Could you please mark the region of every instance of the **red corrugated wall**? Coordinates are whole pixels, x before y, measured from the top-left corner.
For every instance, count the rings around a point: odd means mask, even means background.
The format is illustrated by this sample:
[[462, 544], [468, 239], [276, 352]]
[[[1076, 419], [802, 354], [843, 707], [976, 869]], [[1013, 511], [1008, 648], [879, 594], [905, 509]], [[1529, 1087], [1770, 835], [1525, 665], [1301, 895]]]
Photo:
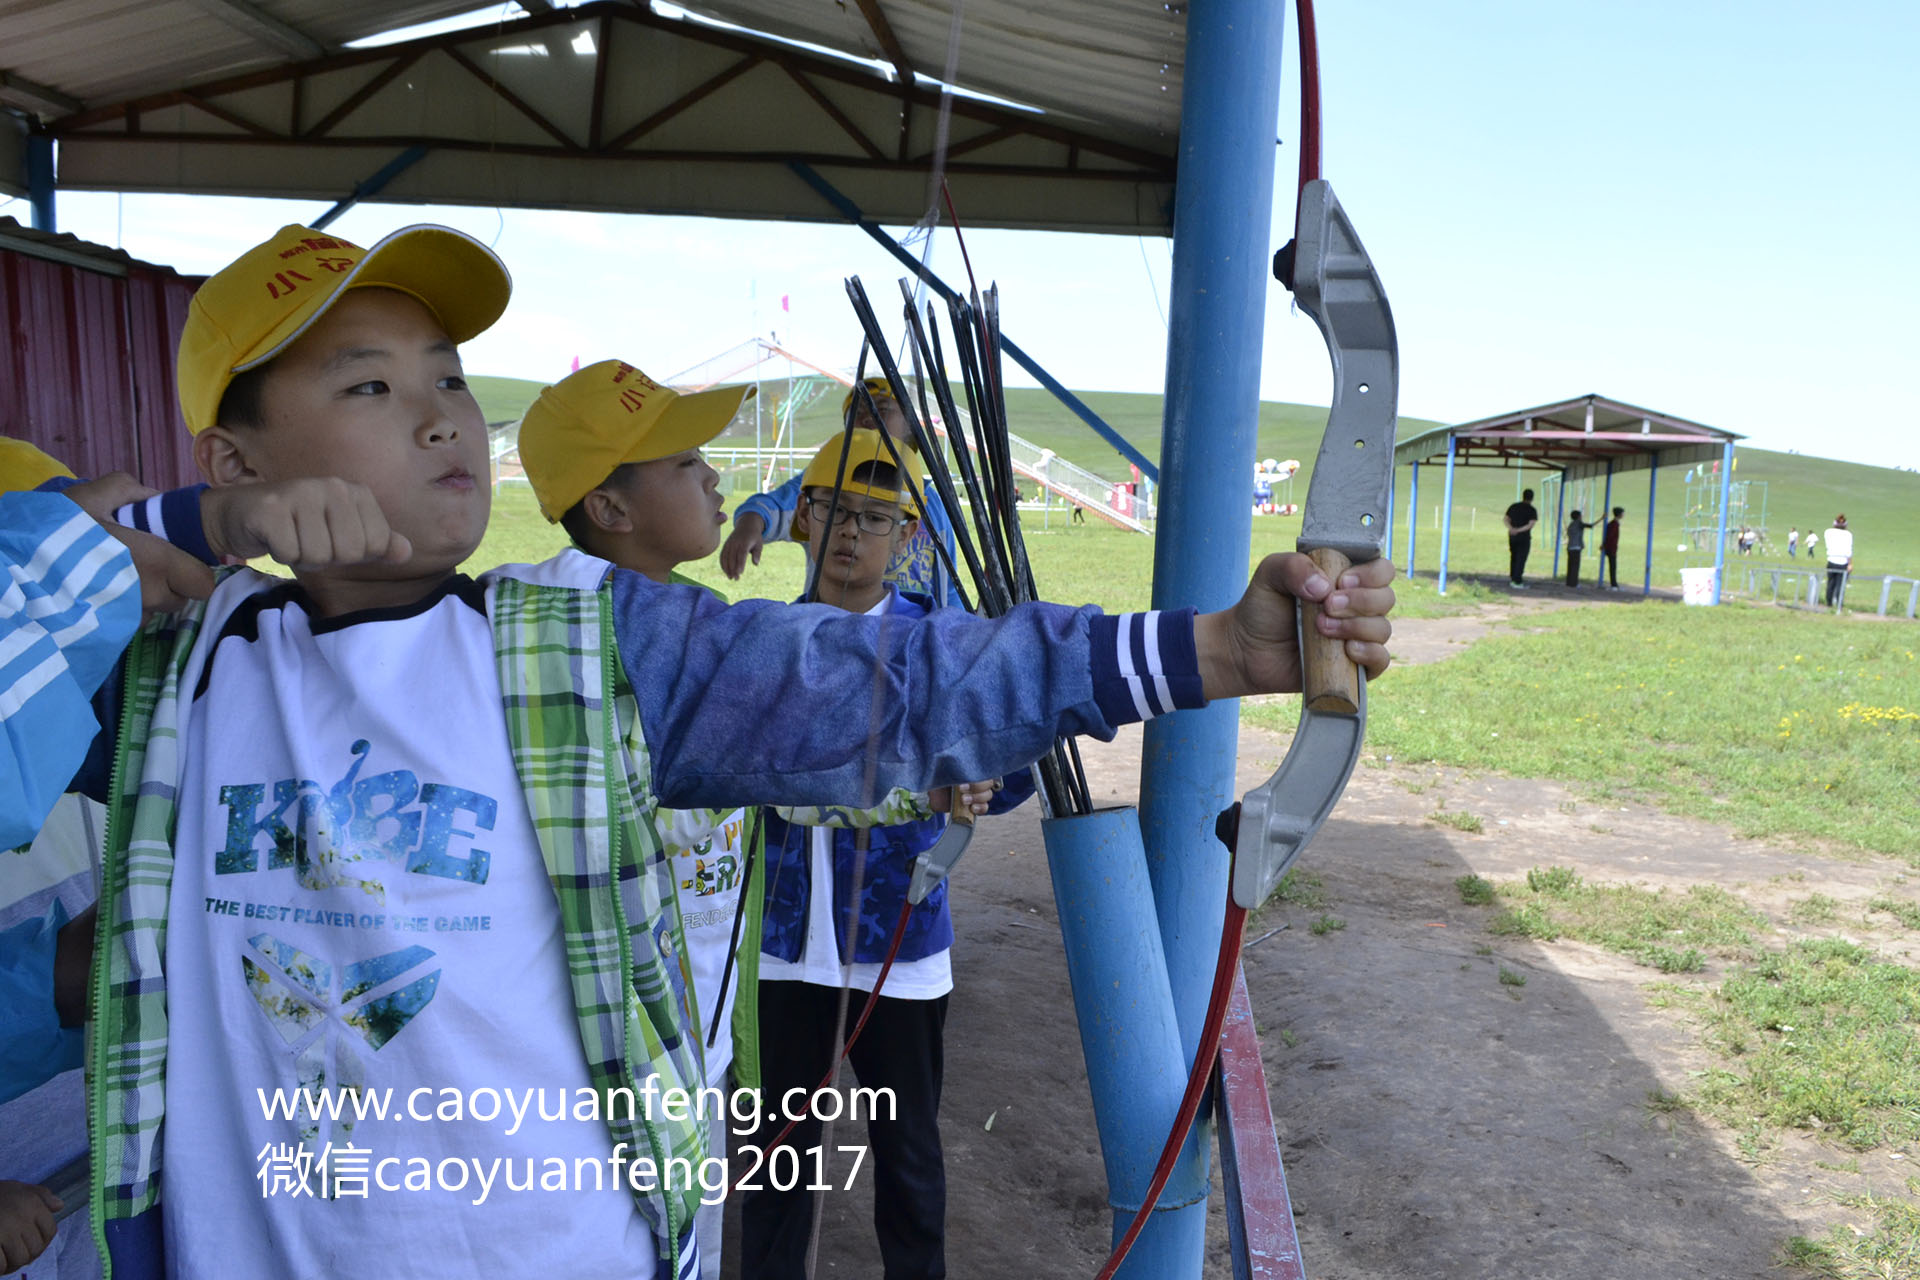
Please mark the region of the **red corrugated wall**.
[[[154, 488], [167, 489], [199, 481], [176, 396], [173, 354], [197, 280], [129, 260], [103, 261], [108, 272], [0, 248], [0, 434], [27, 440], [63, 462], [82, 478], [122, 469]], [[78, 243], [62, 236], [62, 248]]]

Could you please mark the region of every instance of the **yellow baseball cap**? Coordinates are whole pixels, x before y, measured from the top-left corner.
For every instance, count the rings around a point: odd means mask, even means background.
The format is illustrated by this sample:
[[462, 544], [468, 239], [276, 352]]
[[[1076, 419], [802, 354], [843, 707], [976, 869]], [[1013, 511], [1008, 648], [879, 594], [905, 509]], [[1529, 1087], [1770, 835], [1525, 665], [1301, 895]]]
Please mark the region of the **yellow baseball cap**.
[[[846, 446], [845, 478], [841, 484], [841, 495], [860, 495], [898, 504], [907, 515], [919, 519], [920, 513], [909, 486], [896, 489], [853, 481], [852, 476], [865, 463], [879, 463], [898, 470], [893, 453], [879, 431], [865, 428], [857, 428], [828, 441], [811, 460], [802, 476], [802, 493], [815, 488], [831, 491], [841, 470], [842, 441]], [[809, 540], [797, 526], [790, 532], [794, 541], [805, 542]], [[902, 446], [896, 444], [903, 460], [913, 456]]]
[[543, 390], [524, 416], [517, 437], [521, 463], [545, 517], [554, 523], [622, 464], [662, 459], [709, 442], [725, 428], [754, 389], [750, 384], [684, 394], [651, 379], [632, 364], [609, 359], [583, 368]]
[[54, 477], [72, 478], [74, 473], [62, 463], [26, 441], [8, 437], [0, 437], [0, 492], [32, 491]]
[[[875, 400], [894, 398], [890, 383], [883, 375], [864, 378], [861, 382]], [[857, 397], [857, 386], [849, 389], [843, 399], [841, 413], [843, 421], [847, 413], [852, 409]]]
[[222, 398], [234, 375], [265, 364], [297, 340], [349, 288], [378, 286], [406, 292], [428, 308], [455, 343], [464, 343], [488, 329], [504, 311], [511, 293], [511, 279], [503, 263], [485, 245], [449, 227], [422, 224], [402, 228], [366, 250], [336, 236], [297, 225], [287, 226], [207, 279], [193, 296], [179, 345], [177, 375], [181, 405], [189, 430], [196, 434], [214, 424]]

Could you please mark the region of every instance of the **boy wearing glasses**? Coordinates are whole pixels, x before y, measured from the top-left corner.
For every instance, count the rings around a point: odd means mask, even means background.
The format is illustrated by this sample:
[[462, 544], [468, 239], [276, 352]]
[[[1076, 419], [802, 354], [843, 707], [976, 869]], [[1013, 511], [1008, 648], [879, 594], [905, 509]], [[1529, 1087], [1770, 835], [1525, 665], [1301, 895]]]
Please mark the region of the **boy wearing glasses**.
[[[885, 568], [885, 579], [904, 592], [926, 595], [942, 605], [963, 603], [933, 544], [938, 539], [952, 559], [957, 553], [951, 520], [927, 485], [922, 488], [931, 508], [916, 512], [913, 531], [894, 543]], [[767, 493], [754, 495], [740, 504], [734, 514], [734, 528], [721, 549], [720, 566], [730, 579], [739, 580], [749, 557], [757, 566], [765, 543], [787, 539], [801, 541], [792, 523], [810, 483], [804, 473]], [[865, 378], [866, 397], [851, 389], [842, 401], [842, 422], [852, 419], [855, 432], [884, 430], [896, 441], [902, 456], [917, 467], [918, 445], [886, 378]], [[830, 473], [825, 480], [829, 493], [833, 478]]]
[[[780, 811], [769, 811], [766, 821], [766, 889], [759, 975], [762, 1096], [771, 1099], [810, 1094], [835, 1060], [842, 993], [851, 992], [843, 1037], [877, 981], [906, 896], [914, 859], [938, 840], [946, 820], [939, 814], [858, 831], [793, 823]], [[848, 1056], [861, 1085], [889, 1099], [868, 1122], [867, 1137], [873, 1159], [875, 1227], [888, 1280], [944, 1277], [945, 1180], [937, 1116], [943, 1075], [943, 1025], [953, 984], [950, 957], [953, 931], [944, 882], [909, 913], [899, 951], [871, 1018]], [[806, 546], [816, 601], [854, 613], [902, 620], [924, 616], [935, 607], [925, 596], [903, 593], [888, 581], [886, 569], [919, 528], [917, 503], [878, 431], [856, 428], [842, 439], [830, 440], [804, 471], [791, 535]], [[761, 1280], [800, 1280], [804, 1275], [814, 1212], [807, 1179], [782, 1191], [766, 1176], [742, 1205], [742, 1274]], [[1005, 811], [1032, 793], [1024, 769], [996, 793], [984, 783], [960, 789], [975, 810]], [[820, 1143], [820, 1122], [808, 1117], [784, 1141], [801, 1154]], [[776, 1116], [750, 1142], [767, 1142], [786, 1122]]]

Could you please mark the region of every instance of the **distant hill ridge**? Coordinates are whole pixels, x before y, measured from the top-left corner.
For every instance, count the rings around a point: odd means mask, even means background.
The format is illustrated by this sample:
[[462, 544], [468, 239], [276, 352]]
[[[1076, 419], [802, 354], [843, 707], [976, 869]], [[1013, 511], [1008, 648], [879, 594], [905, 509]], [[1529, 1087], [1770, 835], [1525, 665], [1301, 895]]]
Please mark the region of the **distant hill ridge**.
[[[1920, 473], [1744, 447], [1737, 450], [1735, 480], [1766, 483], [1769, 560], [1783, 559], [1788, 528], [1824, 530], [1843, 511], [1860, 538], [1858, 571], [1920, 576]], [[1129, 473], [1124, 459], [1054, 397], [1039, 389], [1009, 389], [1008, 416], [1013, 432], [1098, 474], [1121, 480]], [[1256, 457], [1300, 460], [1302, 467], [1292, 486], [1292, 501], [1303, 502], [1326, 422], [1325, 407], [1262, 401]], [[1463, 539], [1472, 525], [1484, 535], [1523, 485], [1544, 493], [1546, 472], [1464, 467], [1455, 473], [1455, 535]], [[1095, 412], [1149, 457], [1157, 455], [1162, 416], [1162, 396], [1138, 393], [1076, 392]], [[478, 376], [469, 379], [489, 423], [518, 420], [543, 385], [529, 380]], [[1443, 491], [1444, 466], [1421, 468], [1417, 566], [1428, 571], [1437, 565], [1439, 542], [1433, 519]], [[1615, 485], [1613, 503], [1628, 506], [1629, 549], [1622, 556], [1623, 580], [1636, 567], [1645, 536], [1646, 472], [1623, 475]], [[1660, 559], [1671, 557], [1686, 495], [1683, 470], [1666, 468], [1658, 479]], [[797, 444], [817, 447], [838, 425], [838, 397], [826, 397], [799, 415]], [[1398, 472], [1394, 556], [1403, 559], [1410, 470]], [[1399, 435], [1404, 439], [1444, 424], [1402, 416]], [[751, 424], [730, 429], [720, 440], [728, 444], [752, 443]], [[1535, 536], [1536, 548], [1551, 538], [1545, 529]], [[1554, 511], [1542, 508], [1543, 522], [1552, 522]]]

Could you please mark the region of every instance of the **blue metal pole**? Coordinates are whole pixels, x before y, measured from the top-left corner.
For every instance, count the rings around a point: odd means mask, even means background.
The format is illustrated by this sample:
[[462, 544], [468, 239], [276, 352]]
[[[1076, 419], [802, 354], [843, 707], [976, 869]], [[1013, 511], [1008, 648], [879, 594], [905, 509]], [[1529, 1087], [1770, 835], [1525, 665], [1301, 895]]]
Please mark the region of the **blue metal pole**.
[[362, 200], [368, 199], [379, 193], [397, 176], [426, 156], [428, 149], [423, 145], [415, 145], [407, 148], [386, 165], [355, 187], [351, 193], [320, 216], [310, 227], [317, 230], [323, 229]]
[[1655, 519], [1657, 488], [1657, 478], [1659, 466], [1657, 450], [1653, 456], [1649, 474], [1649, 487], [1645, 563], [1643, 582], [1643, 597], [1649, 596], [1651, 588], [1651, 576], [1655, 530]]
[[1442, 508], [1440, 560], [1437, 589], [1442, 596], [1446, 593], [1449, 564], [1452, 503], [1455, 472], [1456, 444], [1454, 437], [1449, 435]]
[[[1045, 841], [1107, 1178], [1115, 1244], [1143, 1200], [1185, 1087], [1189, 1060], [1182, 1046], [1136, 809], [1123, 808], [1045, 821]], [[1199, 1274], [1206, 1227], [1205, 1202], [1176, 1214], [1157, 1213], [1134, 1245], [1118, 1275], [1138, 1280]]]
[[[1223, 609], [1244, 593], [1252, 521], [1244, 489], [1255, 460], [1262, 344], [1269, 293], [1276, 288], [1269, 271], [1284, 7], [1267, 0], [1207, 0], [1188, 9], [1175, 217], [1161, 476], [1162, 516], [1156, 531], [1153, 603], [1160, 608]], [[1149, 722], [1144, 737], [1141, 824], [1183, 1046], [1191, 1061], [1208, 999], [1227, 893], [1229, 858], [1213, 831], [1218, 813], [1233, 801], [1239, 707], [1235, 699]], [[1210, 1126], [1196, 1125], [1158, 1215], [1205, 1223]], [[1197, 1244], [1176, 1263], [1139, 1274], [1165, 1280], [1200, 1276], [1204, 1250]]]
[[1387, 513], [1385, 545], [1387, 557], [1391, 556], [1394, 522], [1396, 511], [1397, 489], [1397, 474], [1390, 479]]
[[[1610, 521], [1612, 517], [1611, 491], [1613, 475], [1613, 460], [1608, 458], [1603, 500], [1600, 513], [1603, 522]], [[1607, 558], [1604, 552], [1596, 558], [1596, 586], [1605, 586], [1606, 582]], [[1617, 545], [1614, 554], [1617, 562]], [[1603, 523], [1603, 544], [1605, 527]]]
[[55, 190], [55, 145], [52, 137], [40, 134], [29, 134], [26, 139], [26, 174], [31, 225], [36, 230], [51, 233], [57, 232]]
[[1713, 547], [1713, 603], [1720, 604], [1720, 580], [1726, 576], [1726, 504], [1734, 493], [1734, 442], [1731, 438], [1720, 450], [1720, 537]]
[[1420, 464], [1416, 461], [1412, 466], [1408, 512], [1409, 525], [1407, 530], [1405, 575], [1409, 578], [1413, 576], [1415, 569], [1416, 533], [1419, 520], [1418, 491], [1418, 477]]

